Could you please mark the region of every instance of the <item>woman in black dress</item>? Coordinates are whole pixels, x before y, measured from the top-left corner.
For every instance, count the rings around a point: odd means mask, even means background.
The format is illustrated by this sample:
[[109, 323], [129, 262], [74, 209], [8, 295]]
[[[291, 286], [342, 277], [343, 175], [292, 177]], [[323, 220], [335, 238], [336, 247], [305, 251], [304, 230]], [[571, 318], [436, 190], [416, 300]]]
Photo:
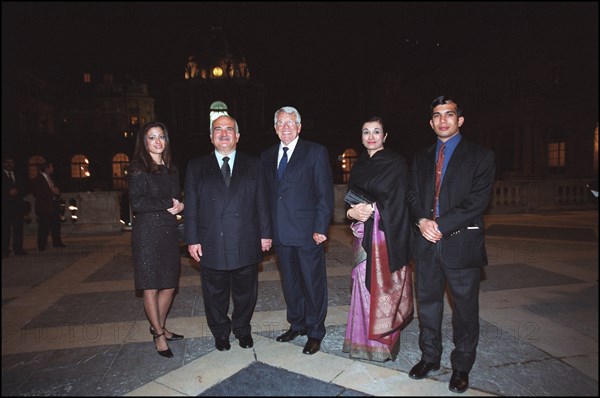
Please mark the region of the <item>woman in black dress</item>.
[[181, 340], [183, 336], [170, 332], [165, 328], [167, 315], [171, 307], [175, 290], [178, 286], [180, 269], [180, 257], [176, 215], [184, 210], [184, 204], [180, 200], [180, 187], [178, 170], [172, 163], [167, 127], [161, 122], [149, 122], [140, 129], [137, 138], [134, 158], [129, 167], [129, 197], [134, 217], [132, 225], [132, 249], [135, 279], [135, 288], [143, 290], [144, 307], [146, 315], [150, 323], [150, 330], [158, 352], [161, 356], [171, 358], [173, 355], [166, 341]]

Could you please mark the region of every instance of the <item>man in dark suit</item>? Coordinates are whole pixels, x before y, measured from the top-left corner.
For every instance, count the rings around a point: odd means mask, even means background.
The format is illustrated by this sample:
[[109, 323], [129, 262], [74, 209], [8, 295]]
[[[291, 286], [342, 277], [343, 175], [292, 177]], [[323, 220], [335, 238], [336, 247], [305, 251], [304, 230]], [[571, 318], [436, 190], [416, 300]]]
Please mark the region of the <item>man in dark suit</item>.
[[3, 157], [2, 164], [3, 169], [2, 176], [2, 257], [5, 258], [9, 256], [9, 247], [11, 235], [12, 235], [12, 248], [15, 255], [22, 256], [27, 254], [23, 247], [23, 229], [25, 206], [26, 204], [23, 198], [23, 193], [22, 184], [17, 184], [17, 180], [14, 173], [14, 160], [10, 157]]
[[445, 283], [448, 283], [453, 310], [452, 317], [454, 349], [451, 354], [452, 375], [450, 380], [449, 389], [454, 392], [465, 392], [468, 387], [468, 376], [475, 360], [479, 333], [479, 307], [478, 296], [481, 268], [487, 264], [484, 236], [483, 213], [487, 208], [495, 178], [495, 157], [492, 151], [464, 139], [458, 130], [465, 121], [457, 102], [441, 95], [432, 102], [430, 124], [438, 138], [436, 143], [416, 154], [412, 166], [410, 184], [407, 200], [415, 226], [414, 254], [416, 263], [417, 299], [420, 329], [419, 344], [422, 354], [421, 360], [408, 372], [412, 379], [424, 379], [430, 371], [439, 369], [442, 352], [442, 325]]
[[333, 210], [333, 179], [327, 151], [323, 146], [299, 139], [301, 128], [301, 116], [294, 107], [283, 107], [276, 111], [274, 118], [276, 132], [282, 142], [262, 152], [261, 159], [267, 178], [271, 207], [274, 249], [279, 261], [284, 296], [287, 306], [287, 320], [292, 326], [276, 340], [282, 342], [291, 341], [299, 335], [308, 335], [308, 340], [302, 352], [309, 355], [319, 351], [321, 342], [325, 334], [325, 321], [328, 301], [326, 269], [324, 247]]
[[38, 230], [37, 239], [38, 249], [41, 251], [45, 250], [47, 245], [48, 234], [51, 234], [53, 246], [57, 248], [62, 248], [66, 246], [62, 243], [61, 230], [60, 210], [59, 205], [60, 191], [52, 179], [54, 168], [52, 163], [46, 162], [39, 165], [39, 174], [32, 182], [32, 190], [35, 197], [35, 211], [38, 218]]
[[[215, 339], [215, 346], [219, 351], [230, 350], [229, 336], [232, 330], [242, 348], [253, 347], [250, 324], [257, 298], [258, 284], [258, 264], [262, 259], [262, 252], [271, 249], [271, 224], [261, 163], [257, 157], [238, 152], [236, 148], [240, 135], [237, 123], [233, 117], [226, 115], [217, 118], [212, 122], [210, 137], [216, 151], [205, 156], [191, 160], [187, 167], [185, 181], [185, 238], [190, 256], [200, 263], [201, 281], [207, 323]], [[231, 319], [227, 316], [231, 294], [234, 306]]]

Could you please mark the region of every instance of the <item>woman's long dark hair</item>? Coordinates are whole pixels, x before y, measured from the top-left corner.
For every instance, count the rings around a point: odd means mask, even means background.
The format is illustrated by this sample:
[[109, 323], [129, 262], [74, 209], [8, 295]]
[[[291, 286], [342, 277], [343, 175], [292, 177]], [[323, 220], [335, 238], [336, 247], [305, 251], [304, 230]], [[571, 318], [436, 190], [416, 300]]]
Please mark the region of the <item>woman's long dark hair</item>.
[[165, 137], [165, 148], [162, 154], [162, 159], [170, 174], [173, 170], [170, 143], [167, 127], [164, 123], [156, 121], [152, 121], [143, 125], [140, 129], [137, 135], [134, 156], [133, 160], [134, 166], [131, 171], [143, 171], [156, 174], [160, 173], [158, 164], [153, 159], [148, 151], [146, 139], [147, 132], [151, 129], [156, 127], [163, 130]]

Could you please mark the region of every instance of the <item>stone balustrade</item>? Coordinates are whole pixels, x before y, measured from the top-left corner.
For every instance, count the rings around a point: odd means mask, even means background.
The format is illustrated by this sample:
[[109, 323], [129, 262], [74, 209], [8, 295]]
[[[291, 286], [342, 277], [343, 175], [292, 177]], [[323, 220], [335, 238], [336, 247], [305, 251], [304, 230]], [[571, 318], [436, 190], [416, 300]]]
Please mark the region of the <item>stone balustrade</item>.
[[[598, 199], [594, 197], [587, 187], [591, 180], [556, 180], [534, 181], [497, 181], [494, 185], [487, 214], [530, 213], [552, 211], [596, 209], [598, 205]], [[123, 212], [121, 208], [121, 192], [115, 191], [100, 191], [98, 192], [84, 192], [62, 193], [61, 198], [65, 203], [62, 230], [63, 234], [80, 233], [114, 232], [123, 229], [126, 225], [120, 220], [121, 214], [128, 213], [127, 209]], [[346, 207], [343, 199], [347, 190], [347, 184], [334, 184], [334, 206], [333, 223], [343, 223], [347, 221], [345, 215]], [[27, 195], [25, 199], [31, 204], [31, 211], [26, 216], [26, 222], [25, 229], [26, 233], [34, 233], [37, 229], [37, 223], [34, 208], [34, 200], [32, 195]], [[74, 204], [77, 210], [69, 210], [70, 204]]]
[[514, 213], [531, 213], [549, 211], [582, 210], [597, 208], [598, 202], [587, 187], [591, 180], [541, 180], [539, 181], [497, 181], [494, 185], [488, 211], [491, 214]]
[[[580, 210], [595, 209], [598, 205], [598, 199], [592, 195], [587, 185], [592, 185], [593, 180], [544, 180], [534, 181], [513, 180], [509, 181], [496, 181], [492, 190], [492, 196], [487, 210], [488, 214], [530, 213], [550, 211]], [[337, 223], [345, 222], [345, 205], [343, 199], [348, 187], [344, 184], [336, 184], [334, 191], [334, 204], [335, 208], [333, 220]]]
[[[61, 198], [65, 206], [62, 216], [63, 220], [62, 231], [63, 234], [75, 233], [85, 233], [112, 232], [121, 230], [124, 226], [120, 219], [121, 212], [120, 205], [121, 192], [115, 191], [100, 191], [98, 192], [82, 192], [62, 193]], [[37, 219], [34, 208], [35, 200], [31, 194], [24, 197], [31, 205], [31, 210], [26, 216], [25, 233], [35, 233], [37, 230]], [[71, 210], [71, 206], [77, 208]]]

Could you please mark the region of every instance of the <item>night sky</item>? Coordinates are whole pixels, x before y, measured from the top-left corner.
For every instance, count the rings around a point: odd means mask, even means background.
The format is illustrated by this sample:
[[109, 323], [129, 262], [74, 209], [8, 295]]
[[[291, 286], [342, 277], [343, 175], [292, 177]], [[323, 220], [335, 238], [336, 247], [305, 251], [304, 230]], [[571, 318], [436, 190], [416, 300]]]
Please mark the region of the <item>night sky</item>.
[[[516, 15], [531, 20], [535, 29], [563, 29], [566, 34], [594, 20], [597, 30], [597, 6], [592, 3], [547, 3], [365, 2], [244, 3], [218, 2], [188, 3], [179, 2], [59, 3], [2, 3], [3, 41], [3, 63], [10, 59], [50, 80], [79, 76], [89, 67], [137, 76], [148, 82], [150, 91], [157, 99], [156, 110], [160, 119], [166, 106], [162, 99], [173, 81], [182, 80], [187, 56], [200, 52], [204, 37], [212, 26], [221, 26], [248, 61], [252, 78], [271, 88], [277, 105], [297, 106], [304, 118], [313, 119], [317, 126], [325, 124], [357, 129], [361, 111], [372, 111], [368, 105], [370, 91], [383, 72], [392, 71], [416, 76], [444, 63], [460, 63], [461, 54], [494, 45], [509, 35]], [[561, 25], [557, 26], [557, 16], [563, 16]], [[270, 116], [275, 109], [266, 109]]]

